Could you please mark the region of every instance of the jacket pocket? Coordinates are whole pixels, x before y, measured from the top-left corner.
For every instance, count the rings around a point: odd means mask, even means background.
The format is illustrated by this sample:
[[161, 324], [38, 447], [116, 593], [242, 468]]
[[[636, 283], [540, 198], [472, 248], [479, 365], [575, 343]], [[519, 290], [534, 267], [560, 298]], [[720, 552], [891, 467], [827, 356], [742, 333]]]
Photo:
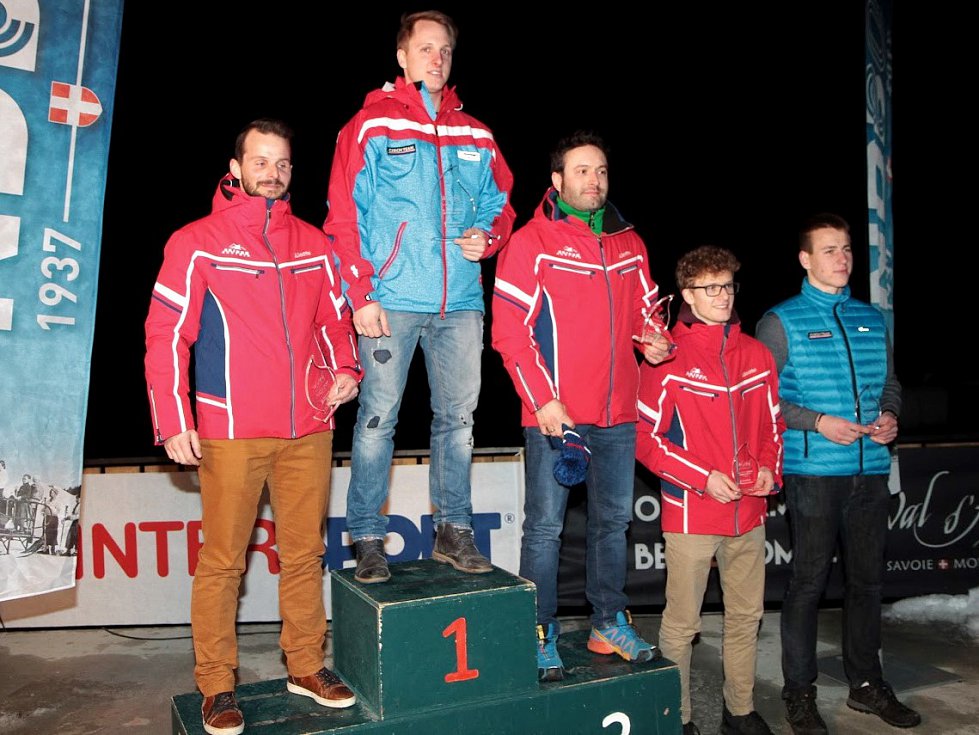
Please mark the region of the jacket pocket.
[[401, 222], [398, 228], [392, 250], [388, 257], [378, 271], [378, 278], [383, 279], [390, 268], [398, 256], [406, 227], [408, 222]]

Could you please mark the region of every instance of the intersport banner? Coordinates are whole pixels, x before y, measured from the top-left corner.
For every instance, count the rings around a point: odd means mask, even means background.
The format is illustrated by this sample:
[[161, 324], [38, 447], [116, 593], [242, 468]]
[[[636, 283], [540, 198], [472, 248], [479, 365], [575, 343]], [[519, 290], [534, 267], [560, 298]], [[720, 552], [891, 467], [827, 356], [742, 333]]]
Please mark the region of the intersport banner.
[[[202, 541], [200, 487], [197, 472], [168, 465], [165, 472], [139, 471], [140, 467], [118, 468], [108, 474], [86, 474], [80, 529], [73, 539], [78, 558], [75, 587], [43, 596], [0, 602], [0, 617], [7, 629], [16, 628], [181, 624], [189, 623], [192, 580]], [[521, 450], [498, 453], [490, 461], [475, 461], [471, 470], [474, 542], [494, 565], [516, 574], [518, 570], [523, 500], [523, 464]], [[434, 538], [433, 508], [428, 497], [428, 464], [395, 464], [390, 469], [390, 495], [383, 509], [389, 520], [386, 550], [393, 565], [430, 557]], [[260, 501], [242, 584], [237, 619], [241, 623], [279, 620], [277, 587], [280, 566], [276, 546], [276, 529], [267, 494]], [[351, 467], [334, 467], [324, 535], [324, 606], [332, 618], [330, 573], [356, 564], [346, 524], [346, 499]]]
[[81, 488], [84, 437], [94, 325], [103, 206], [122, 17], [122, 0], [0, 0], [0, 368], [0, 601], [72, 587], [75, 577], [75, 560], [64, 532], [77, 517]]

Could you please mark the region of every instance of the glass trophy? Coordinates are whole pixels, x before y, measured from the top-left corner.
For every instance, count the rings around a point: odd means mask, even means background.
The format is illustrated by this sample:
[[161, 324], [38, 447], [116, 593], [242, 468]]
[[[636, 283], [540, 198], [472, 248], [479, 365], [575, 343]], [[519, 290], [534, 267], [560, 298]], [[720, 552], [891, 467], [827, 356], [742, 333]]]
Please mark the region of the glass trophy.
[[451, 166], [441, 177], [436, 187], [431, 211], [441, 218], [436, 224], [437, 231], [444, 232], [444, 241], [451, 241], [462, 236], [464, 232], [475, 225], [477, 214], [477, 202], [469, 187], [460, 178], [455, 166]]
[[654, 342], [658, 334], [662, 335], [669, 343], [669, 353], [673, 352], [676, 346], [668, 331], [670, 316], [670, 305], [674, 297], [672, 293], [657, 300], [648, 311], [641, 330], [640, 342], [645, 344]]
[[735, 456], [732, 466], [732, 477], [735, 481], [741, 490], [750, 490], [754, 488], [758, 478], [759, 469], [759, 465], [758, 461], [749, 450], [747, 443], [743, 443], [738, 450]]
[[336, 374], [329, 365], [318, 365], [311, 356], [306, 366], [305, 387], [307, 401], [314, 410], [314, 417], [324, 423], [328, 423], [336, 411], [339, 404], [331, 404], [327, 402], [329, 395], [336, 381]]
[[879, 398], [876, 393], [868, 386], [862, 389], [859, 394], [856, 407], [856, 422], [868, 426], [872, 426], [876, 428], [879, 424], [879, 420], [882, 413]]

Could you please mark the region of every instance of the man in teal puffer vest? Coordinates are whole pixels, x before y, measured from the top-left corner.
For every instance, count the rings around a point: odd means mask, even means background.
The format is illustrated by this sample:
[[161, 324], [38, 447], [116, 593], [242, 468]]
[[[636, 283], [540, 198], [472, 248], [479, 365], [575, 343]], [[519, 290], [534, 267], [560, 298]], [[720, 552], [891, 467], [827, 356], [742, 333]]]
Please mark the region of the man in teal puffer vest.
[[891, 463], [888, 446], [897, 436], [902, 391], [894, 372], [891, 346], [883, 316], [875, 307], [851, 297], [848, 281], [854, 265], [848, 223], [838, 215], [822, 214], [805, 221], [800, 236], [799, 260], [806, 273], [801, 293], [772, 308], [759, 323], [755, 335], [771, 349], [779, 370], [780, 408], [786, 424], [784, 478], [793, 554], [792, 571], [782, 608], [781, 626], [783, 693], [788, 720], [795, 735], [820, 735], [828, 732], [815, 704], [817, 612], [839, 540], [845, 568], [843, 663], [850, 686], [849, 708], [876, 715], [895, 727], [913, 727], [921, 722], [918, 713], [899, 702], [883, 678], [879, 654], [881, 639], [881, 592], [889, 499], [888, 478]]

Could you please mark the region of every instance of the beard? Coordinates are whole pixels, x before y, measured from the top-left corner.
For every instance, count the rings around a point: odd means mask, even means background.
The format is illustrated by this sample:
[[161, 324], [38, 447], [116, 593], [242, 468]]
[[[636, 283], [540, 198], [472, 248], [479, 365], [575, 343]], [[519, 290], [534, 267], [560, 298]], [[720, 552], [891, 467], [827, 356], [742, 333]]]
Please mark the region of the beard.
[[287, 192], [288, 188], [281, 181], [275, 180], [263, 180], [255, 181], [246, 179], [242, 179], [241, 184], [243, 190], [248, 194], [252, 196], [259, 196], [274, 200], [282, 198]]

